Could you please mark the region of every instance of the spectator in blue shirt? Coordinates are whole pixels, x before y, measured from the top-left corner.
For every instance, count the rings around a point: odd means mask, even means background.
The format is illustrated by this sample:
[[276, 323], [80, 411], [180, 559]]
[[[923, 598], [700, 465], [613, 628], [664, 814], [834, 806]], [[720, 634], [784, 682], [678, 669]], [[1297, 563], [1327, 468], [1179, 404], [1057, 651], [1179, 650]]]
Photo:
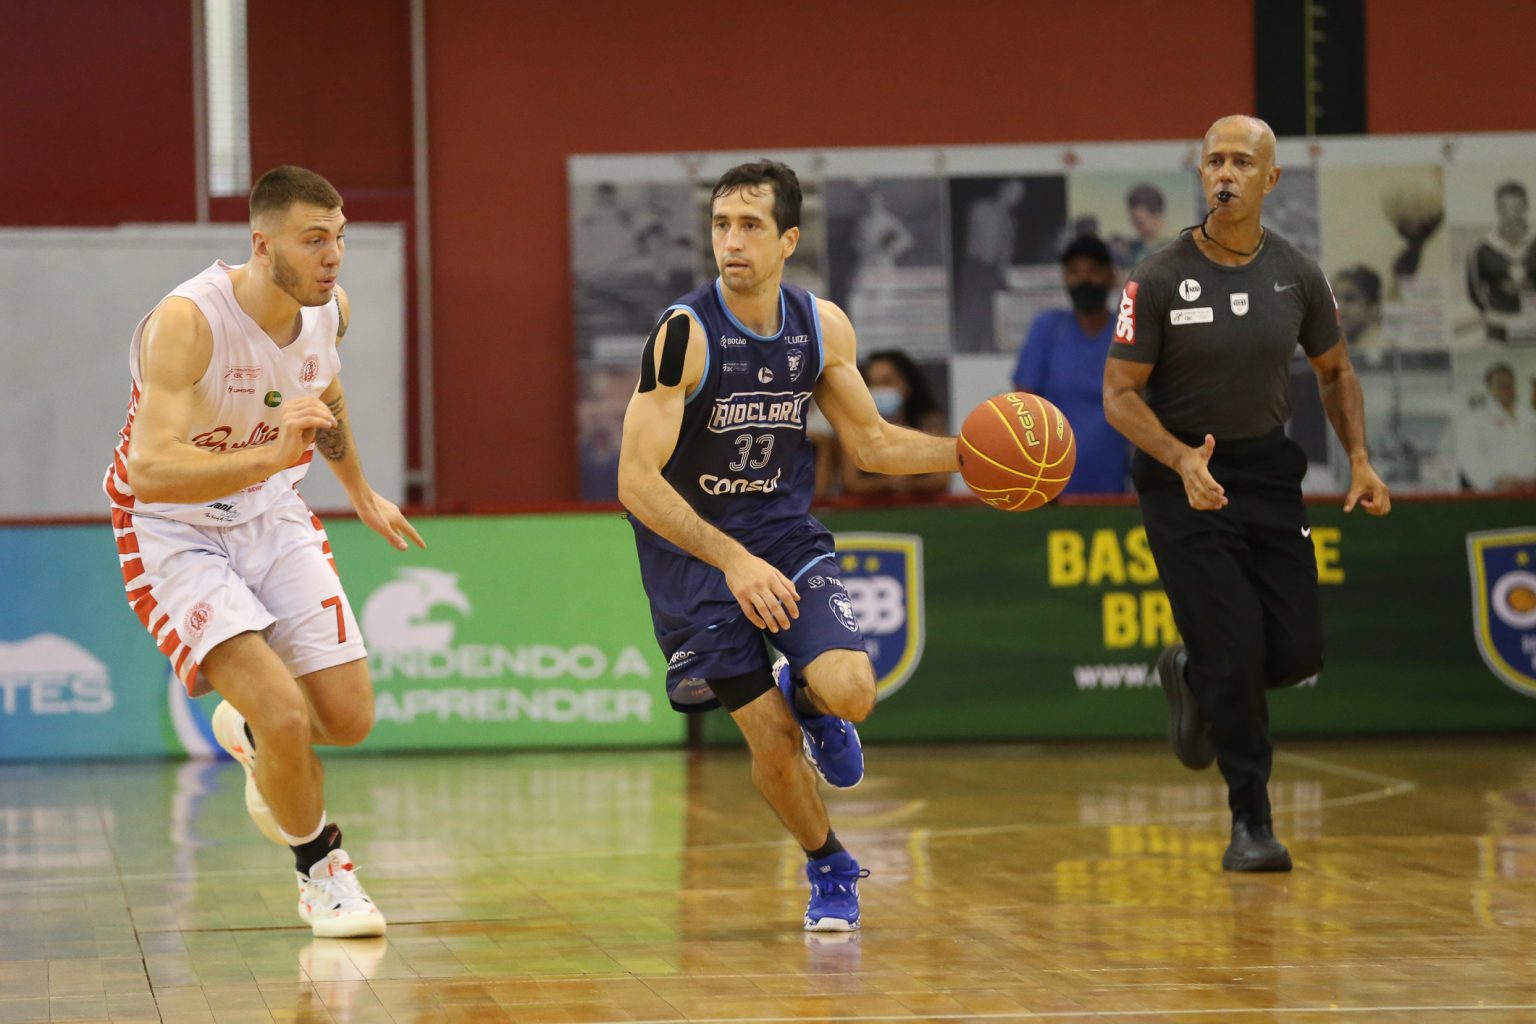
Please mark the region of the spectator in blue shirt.
[[1064, 284], [1071, 300], [1071, 310], [1044, 310], [1031, 323], [1013, 375], [1014, 388], [1038, 394], [1059, 407], [1073, 428], [1078, 446], [1076, 468], [1064, 494], [1116, 494], [1128, 491], [1129, 447], [1124, 437], [1107, 423], [1102, 404], [1102, 381], [1114, 324], [1107, 302], [1116, 278], [1108, 245], [1094, 235], [1082, 235], [1072, 241], [1061, 255]]

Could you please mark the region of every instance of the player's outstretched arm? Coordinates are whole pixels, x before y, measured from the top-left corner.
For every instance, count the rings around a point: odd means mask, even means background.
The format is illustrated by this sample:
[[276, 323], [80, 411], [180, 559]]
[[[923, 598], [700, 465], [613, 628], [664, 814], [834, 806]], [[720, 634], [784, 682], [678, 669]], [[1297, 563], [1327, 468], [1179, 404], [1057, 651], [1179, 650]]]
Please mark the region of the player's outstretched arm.
[[[705, 368], [707, 342], [703, 331], [686, 313], [676, 312], [654, 332], [645, 350], [649, 361], [642, 365], [641, 379], [629, 403], [624, 420], [618, 475], [619, 499], [629, 511], [654, 532], [703, 561], [721, 570], [733, 595], [754, 626], [772, 631], [789, 628], [791, 618], [798, 617], [798, 596], [792, 583], [770, 564], [752, 555], [745, 547], [700, 517], [661, 473], [676, 447], [687, 394], [699, 384]], [[680, 349], [686, 353], [679, 362], [677, 355]]]
[[1142, 396], [1155, 364], [1110, 357], [1106, 362], [1103, 389], [1103, 404], [1107, 421], [1136, 446], [1181, 475], [1190, 507], [1199, 510], [1214, 510], [1225, 506], [1228, 500], [1221, 485], [1209, 474], [1208, 463], [1214, 448], [1214, 438], [1207, 434], [1201, 447], [1187, 446], [1165, 428]]
[[1349, 512], [1358, 504], [1374, 515], [1386, 515], [1390, 510], [1391, 504], [1389, 491], [1370, 463], [1367, 447], [1362, 389], [1347, 352], [1347, 345], [1341, 341], [1309, 360], [1317, 377], [1321, 399], [1330, 421], [1349, 458], [1352, 480], [1343, 508]]
[[255, 484], [299, 461], [318, 428], [335, 426], [334, 417], [318, 398], [304, 397], [285, 403], [281, 410], [276, 441], [231, 452], [216, 452], [200, 447], [189, 437], [195, 386], [209, 368], [213, 344], [211, 327], [193, 301], [175, 296], [165, 300], [146, 322], [140, 348], [140, 374], [142, 385], [127, 454], [129, 481], [138, 500], [188, 504], [211, 502]]
[[827, 300], [818, 300], [825, 362], [814, 396], [818, 406], [833, 426], [840, 443], [854, 465], [865, 472], [901, 475], [957, 472], [959, 467], [954, 437], [937, 436], [891, 424], [880, 416], [857, 365], [856, 339], [851, 323], [840, 308]]
[[[349, 500], [362, 522], [378, 533], [399, 550], [407, 550], [407, 536], [420, 548], [427, 547], [419, 534], [395, 504], [377, 493], [366, 481], [352, 431], [342, 384], [338, 375], [330, 383], [320, 397], [334, 418], [334, 426], [317, 430], [314, 439], [315, 446], [347, 493]], [[345, 336], [350, 322], [350, 304], [345, 292], [337, 286], [337, 299], [340, 316], [337, 343]]]

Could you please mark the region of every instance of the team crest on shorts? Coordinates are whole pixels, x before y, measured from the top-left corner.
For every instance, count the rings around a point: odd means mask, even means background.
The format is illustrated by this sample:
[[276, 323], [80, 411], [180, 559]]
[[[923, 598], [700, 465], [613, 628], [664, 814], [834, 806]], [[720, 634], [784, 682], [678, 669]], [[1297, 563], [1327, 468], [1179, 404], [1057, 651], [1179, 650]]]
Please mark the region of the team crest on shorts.
[[879, 700], [901, 688], [920, 662], [925, 637], [921, 538], [917, 535], [878, 533], [849, 533], [836, 536], [838, 568], [874, 667]]
[[851, 632], [858, 632], [859, 627], [857, 618], [850, 600], [846, 594], [834, 593], [829, 598], [829, 604], [837, 620], [847, 629]]
[[1473, 625], [1477, 646], [1486, 664], [1505, 684], [1528, 696], [1536, 697], [1536, 526], [1467, 534], [1467, 544], [1472, 591]]
[[188, 610], [184, 618], [184, 632], [189, 636], [195, 638], [201, 637], [213, 617], [213, 609], [208, 603], [199, 601]]

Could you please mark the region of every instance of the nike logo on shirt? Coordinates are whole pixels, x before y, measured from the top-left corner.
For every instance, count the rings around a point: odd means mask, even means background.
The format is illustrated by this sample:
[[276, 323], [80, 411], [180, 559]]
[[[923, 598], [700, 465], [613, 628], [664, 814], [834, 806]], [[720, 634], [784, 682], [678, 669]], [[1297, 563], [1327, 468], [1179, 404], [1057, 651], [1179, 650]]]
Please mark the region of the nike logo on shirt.
[[1282, 286], [1279, 282], [1274, 282], [1274, 291], [1278, 293], [1286, 291], [1297, 286], [1300, 282], [1293, 282]]
[[1310, 538], [1311, 530], [1310, 526], [1300, 528], [1303, 538]]

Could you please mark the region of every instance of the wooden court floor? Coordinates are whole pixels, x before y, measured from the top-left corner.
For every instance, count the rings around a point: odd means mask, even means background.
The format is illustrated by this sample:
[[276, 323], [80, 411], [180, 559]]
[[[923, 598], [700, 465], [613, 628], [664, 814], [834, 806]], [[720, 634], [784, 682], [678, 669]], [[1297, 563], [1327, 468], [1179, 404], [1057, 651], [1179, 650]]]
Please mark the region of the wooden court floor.
[[0, 1021], [440, 1021], [1038, 1021], [1166, 1024], [1348, 1021], [1430, 1024], [1536, 1021], [1536, 743], [1523, 739], [1284, 742], [1273, 788], [1278, 830], [1297, 860], [1290, 876], [1230, 876], [1219, 870], [1226, 820], [1219, 776], [1186, 772], [1157, 744], [875, 748], [864, 786], [828, 797], [841, 838], [872, 874], [862, 886], [865, 930], [853, 939], [804, 935], [802, 861], [753, 792], [739, 751], [330, 758], [330, 806], [368, 888], [391, 922], [385, 940], [314, 940], [295, 917], [291, 860], [260, 837], [243, 812], [240, 769], [231, 764], [131, 763], [0, 767]]

